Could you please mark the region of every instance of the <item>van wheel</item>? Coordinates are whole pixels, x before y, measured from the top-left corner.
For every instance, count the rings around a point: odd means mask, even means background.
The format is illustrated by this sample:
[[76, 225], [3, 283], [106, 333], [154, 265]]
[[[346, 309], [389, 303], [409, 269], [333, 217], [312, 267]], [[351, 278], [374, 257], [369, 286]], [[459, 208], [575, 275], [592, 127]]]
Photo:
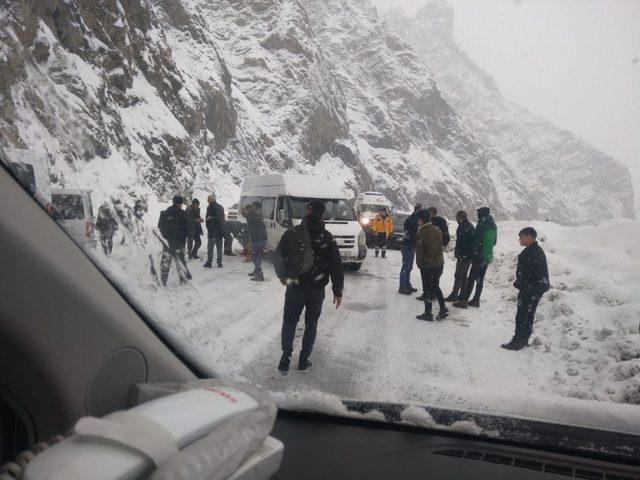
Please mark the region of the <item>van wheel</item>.
[[345, 265], [346, 268], [345, 269], [349, 271], [359, 271], [362, 265], [362, 263], [350, 263]]

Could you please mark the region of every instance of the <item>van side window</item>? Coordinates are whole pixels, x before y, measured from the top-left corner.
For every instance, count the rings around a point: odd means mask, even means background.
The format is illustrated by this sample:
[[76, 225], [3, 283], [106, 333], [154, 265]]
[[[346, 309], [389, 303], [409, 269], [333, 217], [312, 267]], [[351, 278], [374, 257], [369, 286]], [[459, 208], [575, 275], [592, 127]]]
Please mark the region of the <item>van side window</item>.
[[262, 208], [263, 218], [271, 220], [274, 218], [274, 212], [276, 199], [272, 197], [262, 198]]

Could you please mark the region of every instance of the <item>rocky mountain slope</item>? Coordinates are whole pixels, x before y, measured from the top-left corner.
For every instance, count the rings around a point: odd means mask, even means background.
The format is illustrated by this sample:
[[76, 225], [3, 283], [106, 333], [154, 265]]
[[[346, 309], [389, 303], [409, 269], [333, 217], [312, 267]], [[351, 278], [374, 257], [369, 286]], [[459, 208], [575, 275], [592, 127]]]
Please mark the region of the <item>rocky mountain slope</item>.
[[[392, 10], [385, 15], [388, 24], [410, 43], [418, 58], [429, 67], [446, 101], [469, 122], [471, 129], [478, 140], [500, 156], [524, 183], [540, 218], [550, 217], [562, 223], [583, 223], [589, 221], [590, 211], [607, 211], [613, 216], [633, 217], [633, 191], [629, 174], [625, 166], [583, 141], [571, 132], [556, 127], [502, 96], [493, 78], [472, 61], [456, 44], [453, 35], [454, 10], [446, 0], [436, 0], [424, 6], [415, 16], [409, 17], [400, 10]], [[501, 198], [506, 204], [512, 192], [501, 191]]]
[[[99, 2], [80, 0], [10, 0], [0, 14], [0, 145], [29, 149], [35, 157], [45, 160], [53, 184], [93, 189], [95, 198], [148, 196], [153, 201], [166, 201], [176, 190], [187, 194], [215, 190], [226, 204], [237, 200], [242, 177], [250, 174], [291, 171], [331, 176], [351, 195], [361, 189], [380, 189], [404, 208], [417, 200], [438, 205], [447, 213], [488, 203], [503, 218], [530, 218], [544, 215], [563, 223], [587, 222], [596, 207], [602, 215], [631, 215], [626, 200], [631, 195], [626, 172], [596, 151], [577, 172], [576, 164], [585, 152], [579, 139], [563, 144], [561, 173], [572, 181], [556, 180], [550, 163], [531, 154], [527, 169], [521, 157], [501, 148], [475, 128], [471, 113], [440, 93], [452, 91], [447, 79], [434, 78], [414, 54], [412, 48], [389, 29], [366, 0], [110, 0]], [[525, 136], [511, 142], [537, 143]]]

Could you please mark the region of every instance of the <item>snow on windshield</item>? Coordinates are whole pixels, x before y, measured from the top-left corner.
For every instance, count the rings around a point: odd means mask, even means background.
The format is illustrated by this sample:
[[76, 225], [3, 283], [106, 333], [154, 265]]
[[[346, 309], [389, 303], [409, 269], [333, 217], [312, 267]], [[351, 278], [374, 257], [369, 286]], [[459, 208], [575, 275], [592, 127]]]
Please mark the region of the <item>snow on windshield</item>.
[[[271, 391], [281, 407], [349, 415], [345, 401], [403, 403], [400, 421], [431, 427], [432, 419], [416, 406], [433, 406], [640, 434], [640, 222], [635, 219], [633, 182], [626, 166], [567, 131], [535, 116], [502, 97], [494, 81], [459, 49], [447, 28], [452, 13], [443, 1], [408, 24], [422, 46], [417, 53], [359, 0], [307, 0], [303, 2], [268, 2], [249, 16], [233, 2], [184, 1], [180, 16], [185, 28], [177, 28], [161, 3], [132, 1], [102, 6], [70, 0], [58, 4], [60, 18], [75, 18], [59, 33], [47, 10], [27, 11], [15, 3], [0, 15], [0, 91], [6, 101], [0, 109], [0, 154], [16, 175], [63, 229], [74, 223], [73, 237], [130, 301], [137, 305], [182, 354], [207, 374], [252, 382]], [[423, 207], [405, 230], [404, 216], [372, 218], [381, 206], [357, 201], [375, 202], [374, 190], [389, 200], [388, 211], [412, 211], [418, 201]], [[51, 189], [87, 192], [81, 222], [61, 221], [84, 205], [51, 197]], [[244, 179], [260, 177], [255, 192], [239, 201]], [[269, 183], [269, 174], [290, 174], [293, 185]], [[442, 66], [436, 79], [426, 58]], [[469, 424], [459, 424], [465, 432], [486, 433]]]

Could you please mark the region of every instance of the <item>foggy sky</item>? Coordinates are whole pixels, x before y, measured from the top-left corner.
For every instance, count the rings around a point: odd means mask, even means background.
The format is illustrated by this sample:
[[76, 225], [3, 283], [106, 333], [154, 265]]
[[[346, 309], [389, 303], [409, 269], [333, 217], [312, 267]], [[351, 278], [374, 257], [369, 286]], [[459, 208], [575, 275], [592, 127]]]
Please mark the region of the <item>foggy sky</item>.
[[[590, 143], [622, 161], [631, 169], [636, 193], [636, 211], [640, 205], [640, 0], [449, 0], [455, 10], [454, 34], [457, 42], [474, 61], [493, 76], [504, 95], [558, 126], [571, 130]], [[412, 14], [429, 1], [425, 0], [371, 0], [382, 11], [399, 5]]]

